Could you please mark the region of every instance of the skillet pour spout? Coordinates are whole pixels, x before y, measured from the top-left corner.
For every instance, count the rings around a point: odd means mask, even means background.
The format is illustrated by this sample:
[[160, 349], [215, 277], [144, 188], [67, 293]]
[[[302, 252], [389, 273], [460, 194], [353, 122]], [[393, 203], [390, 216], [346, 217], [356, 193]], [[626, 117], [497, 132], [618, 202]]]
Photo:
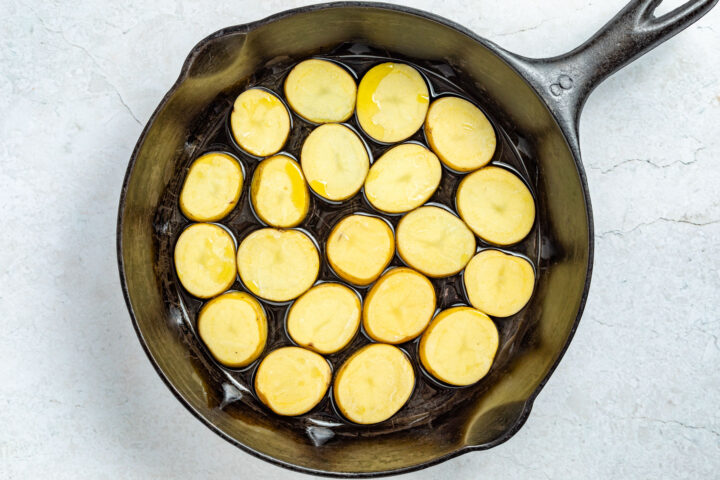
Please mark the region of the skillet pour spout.
[[[339, 477], [373, 477], [421, 469], [469, 451], [489, 449], [511, 438], [528, 418], [533, 402], [566, 351], [582, 314], [589, 289], [593, 258], [592, 212], [585, 174], [579, 157], [578, 124], [583, 105], [593, 89], [609, 75], [698, 20], [716, 4], [718, 0], [693, 0], [658, 18], [653, 13], [662, 0], [633, 0], [584, 44], [566, 54], [546, 59], [531, 59], [511, 53], [455, 23], [422, 11], [383, 3], [343, 2], [314, 5], [284, 12], [253, 23], [226, 28], [205, 38], [192, 49], [175, 84], [162, 100], [145, 127], [132, 154], [122, 188], [118, 216], [117, 249], [121, 286], [140, 342], [161, 378], [188, 410], [220, 436], [257, 457], [296, 471]], [[189, 312], [194, 308], [177, 293], [171, 256], [163, 243], [176, 226], [175, 209], [164, 203], [189, 165], [223, 124], [235, 97], [252, 83], [258, 73], [308, 57], [326, 55], [344, 44], [353, 52], [382, 52], [381, 57], [412, 61], [428, 74], [449, 79], [482, 104], [524, 164], [537, 207], [536, 235], [537, 283], [531, 302], [516, 319], [503, 324], [504, 341], [498, 355], [502, 364], [477, 386], [455, 390], [458, 402], [443, 411], [440, 405], [426, 405], [440, 413], [386, 421], [375, 426], [342, 425], [333, 417], [278, 417], [259, 407], [250, 390], [230, 380], [210, 358], [196, 336]]]

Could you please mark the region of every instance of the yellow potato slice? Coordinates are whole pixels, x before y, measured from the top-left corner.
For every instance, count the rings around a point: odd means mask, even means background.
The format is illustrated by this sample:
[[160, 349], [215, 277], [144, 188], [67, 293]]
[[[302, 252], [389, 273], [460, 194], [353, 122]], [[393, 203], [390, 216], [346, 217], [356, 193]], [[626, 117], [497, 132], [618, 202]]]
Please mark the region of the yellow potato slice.
[[336, 376], [333, 390], [335, 402], [338, 408], [347, 419], [358, 424], [372, 424], [381, 422], [391, 417], [407, 402], [414, 388], [415, 377], [412, 365], [404, 353], [395, 346], [383, 344], [371, 344], [362, 348], [349, 357], [340, 368]]
[[243, 173], [238, 161], [227, 154], [214, 152], [205, 154], [194, 161], [190, 167], [179, 197], [181, 211], [192, 220], [202, 222], [217, 221], [226, 216], [235, 206], [239, 199], [243, 183]]
[[488, 166], [466, 176], [458, 187], [456, 198], [458, 213], [471, 229], [483, 240], [498, 245], [508, 245], [516, 243], [525, 238], [532, 228], [535, 217], [535, 204], [531, 193], [522, 180], [508, 170], [493, 166]]
[[302, 222], [307, 215], [310, 203], [309, 193], [300, 165], [290, 157], [283, 155], [276, 155], [260, 162], [254, 172], [251, 184], [251, 200], [255, 213], [266, 223], [272, 226], [285, 228], [295, 226]]
[[462, 221], [451, 213], [439, 207], [433, 206], [423, 206], [405, 215], [398, 224], [397, 231], [397, 249], [400, 256], [408, 265], [431, 277], [444, 277], [456, 274], [464, 268], [475, 252], [476, 242], [474, 235]]
[[331, 201], [339, 201], [347, 199], [356, 194], [362, 187], [369, 169], [369, 156], [365, 146], [356, 133], [346, 126], [338, 124], [326, 124], [318, 127], [310, 133], [303, 145], [301, 153], [301, 163], [303, 171], [311, 188], [319, 195]]
[[289, 135], [291, 126], [289, 113], [281, 100], [275, 95], [263, 89], [257, 88], [251, 88], [240, 94], [235, 101], [230, 120], [233, 137], [241, 148], [253, 155], [263, 157], [275, 154], [282, 149]]
[[329, 235], [326, 248], [328, 261], [335, 272], [343, 279], [354, 284], [363, 286], [371, 283], [377, 279], [390, 262], [394, 254], [394, 237], [391, 227], [380, 218], [358, 214], [345, 217], [335, 226]]
[[436, 155], [426, 148], [418, 144], [406, 143], [392, 148], [382, 155], [378, 161], [371, 167], [365, 182], [365, 194], [369, 202], [378, 210], [389, 213], [398, 213], [410, 211], [426, 202], [438, 188], [442, 174], [441, 164]]
[[277, 302], [282, 302], [294, 299], [310, 288], [317, 278], [320, 264], [319, 256], [316, 246], [308, 236], [298, 230], [282, 230], [266, 228], [254, 232], [244, 238], [238, 249], [237, 266], [242, 281], [252, 293], [264, 299]]
[[290, 346], [274, 350], [263, 359], [258, 368], [255, 378], [255, 390], [260, 400], [273, 411], [280, 415], [291, 416], [300, 415], [309, 411], [321, 401], [328, 389], [331, 379], [331, 368], [325, 359], [317, 353], [298, 347]]
[[472, 171], [485, 165], [491, 160], [496, 148], [496, 137], [493, 127], [482, 111], [470, 102], [464, 99], [456, 97], [445, 97], [434, 101], [430, 106], [425, 123], [425, 133], [431, 148], [439, 157], [445, 165], [454, 170], [463, 172]]
[[182, 232], [177, 241], [174, 252], [174, 259], [176, 271], [180, 282], [189, 293], [200, 298], [208, 298], [216, 296], [229, 288], [236, 279], [235, 256], [235, 244], [230, 234], [222, 228], [212, 224], [201, 223], [191, 225]]
[[198, 331], [201, 338], [217, 361], [229, 367], [240, 367], [247, 366], [260, 356], [265, 346], [267, 335], [267, 321], [265, 313], [259, 302], [248, 293], [233, 291], [224, 294], [213, 299], [204, 305], [198, 316]]
[[411, 269], [402, 267], [390, 270], [378, 280], [367, 295], [363, 311], [363, 326], [370, 337], [380, 342], [395, 344], [406, 342], [420, 335], [427, 326], [436, 309], [436, 297], [433, 285], [425, 276]]
[[471, 259], [462, 275], [469, 302], [477, 309], [495, 317], [505, 317], [515, 314], [525, 306], [532, 296], [535, 280], [535, 274], [532, 265], [524, 258], [494, 250], [484, 250]]
[[295, 301], [289, 311], [287, 319], [287, 328], [289, 336], [298, 344], [322, 354], [331, 354], [343, 349], [352, 339], [355, 335], [359, 326], [361, 315], [361, 304], [360, 299], [356, 293], [346, 286], [336, 283], [323, 283], [310, 289]]
[[315, 59], [310, 59], [299, 63], [291, 71], [285, 81], [284, 88], [286, 98], [291, 108], [300, 116], [315, 123], [343, 122], [350, 118], [353, 112], [355, 105], [357, 87], [354, 79], [345, 69], [330, 61]]
[[365, 74], [359, 84], [357, 98], [357, 119], [362, 129], [371, 137], [380, 142], [391, 143], [405, 140], [417, 132], [424, 122], [429, 102], [429, 92], [425, 81], [417, 70], [407, 64], [387, 62], [373, 67]]
[[498, 348], [499, 338], [496, 326], [488, 316], [474, 308], [460, 306], [448, 309], [438, 314], [427, 329], [420, 341], [419, 351], [422, 364], [429, 373], [439, 380], [452, 385], [461, 386], [471, 385], [485, 376], [490, 369]]

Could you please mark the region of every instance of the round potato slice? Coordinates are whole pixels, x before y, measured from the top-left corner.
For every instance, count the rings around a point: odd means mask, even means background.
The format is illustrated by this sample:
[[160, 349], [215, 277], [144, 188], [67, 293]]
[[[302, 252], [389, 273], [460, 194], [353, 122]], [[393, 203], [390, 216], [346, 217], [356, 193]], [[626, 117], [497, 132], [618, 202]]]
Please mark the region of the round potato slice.
[[441, 165], [436, 155], [426, 148], [418, 144], [406, 143], [392, 148], [382, 155], [378, 161], [371, 167], [365, 182], [365, 194], [369, 202], [378, 210], [388, 213], [398, 213], [410, 211], [426, 202], [438, 188], [442, 174]]
[[417, 70], [407, 64], [387, 62], [373, 67], [365, 74], [359, 84], [357, 98], [357, 119], [362, 129], [371, 137], [379, 142], [390, 143], [401, 141], [411, 137], [422, 125], [428, 109], [429, 99], [429, 92], [425, 81]]
[[174, 252], [174, 259], [176, 271], [179, 279], [184, 288], [191, 294], [200, 298], [208, 298], [216, 296], [229, 288], [236, 279], [235, 258], [235, 244], [230, 234], [218, 225], [203, 223], [191, 225], [182, 232], [177, 241]]
[[427, 326], [435, 311], [436, 305], [436, 297], [433, 285], [425, 276], [409, 268], [396, 268], [389, 271], [378, 280], [367, 295], [363, 311], [363, 326], [370, 337], [380, 342], [395, 344], [406, 342], [420, 335]]
[[371, 283], [377, 279], [390, 262], [394, 254], [394, 236], [391, 227], [382, 219], [372, 216], [355, 214], [343, 218], [333, 229], [329, 235], [326, 248], [328, 261], [335, 272], [343, 279], [354, 284], [363, 286]]
[[276, 349], [269, 354], [261, 361], [255, 376], [255, 390], [260, 400], [273, 411], [280, 415], [291, 416], [300, 415], [309, 411], [321, 401], [328, 389], [332, 376], [330, 367], [325, 359], [317, 353], [298, 347], [289, 346]]
[[395, 346], [383, 344], [371, 344], [362, 348], [349, 357], [340, 368], [336, 376], [333, 390], [335, 403], [340, 411], [348, 420], [360, 424], [372, 424], [381, 422], [391, 417], [407, 402], [414, 388], [415, 377], [412, 365], [405, 354]]
[[252, 293], [264, 299], [277, 302], [289, 301], [297, 297], [310, 288], [317, 278], [320, 263], [317, 248], [311, 239], [301, 231], [266, 228], [251, 233], [243, 240], [238, 248], [237, 265], [241, 280]]
[[205, 154], [194, 161], [190, 167], [179, 197], [181, 211], [192, 220], [202, 222], [216, 221], [226, 216], [235, 206], [239, 199], [243, 183], [243, 172], [237, 160], [225, 153], [214, 152]]
[[354, 79], [345, 69], [330, 61], [315, 59], [310, 59], [301, 62], [294, 67], [289, 74], [284, 84], [285, 96], [291, 108], [300, 116], [315, 123], [343, 122], [350, 118], [353, 112], [355, 105], [357, 87]]
[[467, 100], [457, 97], [445, 97], [434, 101], [430, 106], [425, 123], [425, 132], [429, 145], [447, 167], [462, 172], [472, 171], [485, 165], [491, 160], [496, 148], [496, 138], [494, 130], [490, 122], [480, 109]]
[[516, 313], [524, 307], [530, 299], [534, 290], [535, 274], [532, 265], [524, 258], [494, 250], [484, 250], [471, 259], [462, 275], [469, 302], [477, 309], [495, 317], [506, 317]]
[[265, 313], [259, 302], [247, 293], [234, 291], [226, 293], [213, 299], [204, 305], [198, 316], [197, 322], [199, 335], [216, 360], [226, 366], [235, 368], [246, 366], [254, 361], [263, 351], [267, 336], [267, 321]]
[[488, 316], [474, 308], [460, 306], [445, 310], [437, 315], [421, 338], [419, 349], [421, 362], [427, 371], [438, 380], [452, 385], [461, 386], [471, 385], [486, 375], [492, 364], [498, 348], [499, 338], [496, 326]]
[[400, 256], [408, 265], [431, 277], [444, 277], [456, 274], [464, 268], [475, 252], [476, 244], [475, 237], [462, 220], [442, 208], [434, 206], [423, 206], [405, 215], [400, 221], [397, 228], [397, 249]]
[[359, 326], [361, 315], [361, 304], [360, 299], [356, 293], [346, 286], [336, 283], [323, 283], [310, 289], [295, 301], [289, 311], [287, 319], [287, 328], [289, 336], [298, 344], [322, 354], [332, 354], [342, 349], [352, 340]]
[[291, 126], [289, 113], [281, 100], [274, 94], [266, 90], [258, 88], [251, 88], [240, 94], [235, 101], [230, 120], [233, 137], [240, 147], [251, 154], [259, 157], [263, 157], [275, 154], [283, 147], [289, 135]]
[[300, 165], [290, 157], [283, 155], [276, 155], [260, 162], [254, 172], [251, 184], [251, 199], [254, 210], [260, 219], [271, 226], [288, 228], [298, 225], [307, 215], [310, 203], [309, 193]]
[[347, 199], [356, 194], [362, 187], [369, 169], [369, 156], [365, 146], [356, 133], [346, 126], [338, 124], [326, 124], [318, 127], [310, 133], [303, 145], [301, 153], [301, 163], [303, 171], [312, 190], [322, 197], [332, 201], [339, 201]]
[[499, 167], [489, 166], [467, 175], [458, 187], [456, 198], [458, 213], [471, 229], [483, 240], [498, 245], [508, 245], [516, 243], [525, 238], [532, 228], [535, 217], [535, 204], [531, 193], [522, 180], [508, 170]]

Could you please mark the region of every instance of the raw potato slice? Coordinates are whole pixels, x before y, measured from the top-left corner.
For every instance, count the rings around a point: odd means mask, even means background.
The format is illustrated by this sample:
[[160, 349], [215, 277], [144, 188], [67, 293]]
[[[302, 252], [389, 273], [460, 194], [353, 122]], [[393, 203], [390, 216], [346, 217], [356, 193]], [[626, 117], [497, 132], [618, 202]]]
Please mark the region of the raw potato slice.
[[474, 384], [487, 374], [492, 364], [498, 348], [499, 338], [496, 326], [488, 316], [474, 308], [460, 306], [445, 310], [436, 316], [422, 337], [419, 348], [421, 362], [427, 371], [440, 381], [457, 386], [464, 386]]
[[198, 316], [198, 331], [201, 338], [217, 361], [228, 367], [243, 367], [253, 362], [263, 351], [267, 336], [267, 321], [265, 313], [259, 302], [247, 293], [234, 291], [226, 293], [213, 299], [204, 305]]
[[407, 402], [414, 388], [415, 377], [412, 365], [404, 353], [395, 346], [383, 344], [370, 344], [360, 349], [345, 361], [336, 375], [333, 392], [336, 405], [341, 412], [348, 420], [360, 424], [372, 424], [381, 422], [391, 417]]
[[415, 338], [425, 330], [436, 309], [436, 297], [434, 288], [430, 281], [423, 275], [409, 268], [395, 268], [384, 275], [378, 280], [367, 295], [363, 311], [363, 326], [370, 337], [380, 342], [396, 344], [405, 342]]
[[442, 174], [441, 164], [436, 155], [426, 148], [418, 144], [406, 143], [392, 148], [382, 155], [378, 161], [374, 163], [369, 172], [365, 184], [365, 194], [369, 202], [378, 210], [389, 213], [398, 213], [410, 211], [426, 202], [438, 188]]
[[535, 274], [532, 265], [523, 258], [501, 252], [497, 250], [484, 250], [471, 259], [462, 275], [469, 302], [477, 309], [495, 317], [505, 317], [515, 314], [524, 307], [532, 296], [535, 280]]
[[263, 89], [257, 88], [251, 88], [240, 94], [235, 101], [230, 121], [233, 137], [241, 148], [253, 155], [263, 157], [275, 154], [284, 146], [290, 132], [290, 116], [285, 106], [277, 96]]
[[254, 210], [261, 220], [272, 226], [286, 228], [295, 226], [302, 222], [308, 213], [310, 201], [309, 194], [302, 171], [299, 164], [291, 158], [284, 155], [277, 155], [260, 162], [254, 172], [251, 187], [251, 199]]
[[191, 225], [183, 231], [177, 241], [174, 252], [174, 259], [176, 271], [180, 282], [189, 293], [200, 298], [209, 298], [217, 295], [228, 289], [236, 279], [235, 256], [235, 244], [230, 234], [222, 228], [212, 224], [201, 223]]
[[394, 254], [394, 237], [391, 227], [380, 218], [358, 214], [345, 217], [335, 226], [328, 237], [327, 246], [327, 255], [328, 261], [335, 272], [343, 279], [354, 284], [363, 286], [371, 283], [377, 279], [390, 262]]
[[315, 59], [310, 59], [299, 63], [291, 71], [286, 79], [284, 88], [286, 98], [291, 108], [300, 116], [314, 123], [343, 122], [350, 118], [353, 112], [355, 105], [357, 87], [353, 78], [346, 70], [330, 61]]
[[294, 299], [310, 288], [317, 278], [320, 264], [317, 248], [311, 239], [301, 231], [266, 228], [251, 233], [243, 240], [238, 248], [237, 261], [238, 270], [242, 281], [252, 293], [264, 299], [277, 302], [282, 302]]
[[496, 146], [496, 137], [493, 127], [482, 111], [470, 102], [464, 99], [456, 97], [444, 97], [433, 102], [430, 106], [425, 123], [425, 132], [429, 145], [446, 166], [454, 170], [463, 172], [472, 171], [485, 165], [492, 159]]
[[446, 277], [457, 273], [462, 270], [475, 253], [476, 243], [474, 235], [462, 221], [451, 213], [439, 207], [433, 206], [423, 206], [405, 215], [398, 224], [397, 231], [397, 249], [400, 256], [408, 265], [431, 277]]
[[290, 347], [275, 349], [263, 359], [258, 368], [255, 378], [255, 390], [260, 400], [273, 411], [280, 415], [291, 416], [300, 415], [309, 411], [321, 401], [328, 389], [331, 379], [331, 370], [326, 360], [317, 353], [298, 347]]
[[217, 221], [226, 216], [235, 206], [239, 199], [243, 183], [243, 173], [238, 161], [227, 154], [214, 152], [205, 154], [194, 161], [190, 167], [180, 194], [180, 208], [185, 215], [192, 220], [202, 222]]
[[336, 283], [323, 283], [312, 288], [296, 300], [289, 311], [287, 321], [287, 330], [292, 339], [298, 344], [322, 354], [329, 354], [337, 352], [346, 346], [355, 335], [359, 326], [361, 315], [361, 304], [360, 299], [356, 293], [346, 286]]
[[514, 174], [503, 168], [490, 166], [481, 169], [465, 177], [458, 187], [456, 201], [458, 212], [462, 218], [479, 237], [488, 242], [498, 245], [508, 245], [516, 243], [525, 238], [532, 228], [535, 217], [535, 207], [533, 198], [527, 186]]
[[357, 102], [357, 119], [362, 129], [371, 137], [380, 142], [391, 143], [405, 140], [417, 132], [424, 122], [429, 102], [429, 92], [425, 81], [418, 71], [409, 65], [398, 63], [384, 63], [371, 68], [363, 77], [358, 87]]
[[362, 187], [369, 169], [369, 156], [365, 146], [356, 133], [346, 126], [338, 124], [325, 124], [313, 130], [304, 142], [301, 153], [301, 163], [303, 171], [311, 188], [319, 195], [331, 201], [338, 201], [348, 199], [357, 193]]

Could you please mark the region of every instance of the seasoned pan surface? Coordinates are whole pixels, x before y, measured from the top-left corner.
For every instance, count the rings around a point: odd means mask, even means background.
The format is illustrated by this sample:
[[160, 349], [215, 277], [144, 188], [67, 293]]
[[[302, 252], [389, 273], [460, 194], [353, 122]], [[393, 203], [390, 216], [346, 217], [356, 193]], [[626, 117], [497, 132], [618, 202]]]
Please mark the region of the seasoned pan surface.
[[[177, 279], [172, 261], [174, 245], [179, 235], [191, 222], [181, 214], [177, 200], [190, 162], [204, 153], [218, 151], [231, 153], [241, 164], [246, 175], [241, 198], [235, 209], [218, 223], [230, 231], [238, 244], [251, 232], [265, 226], [254, 213], [249, 198], [250, 177], [261, 159], [246, 153], [235, 143], [229, 128], [229, 117], [235, 96], [247, 88], [258, 87], [268, 89], [283, 98], [283, 81], [297, 60], [285, 60], [273, 64], [257, 72], [234, 92], [210, 106], [215, 115], [197, 135], [198, 146], [182, 168], [178, 169], [163, 195], [154, 220], [157, 245], [156, 271], [161, 275], [164, 301], [178, 309], [182, 314], [176, 326], [185, 335], [188, 346], [204, 367], [197, 370], [205, 383], [209, 402], [231, 414], [250, 409], [274, 422], [305, 435], [315, 444], [323, 443], [335, 436], [374, 436], [431, 423], [488, 388], [519, 349], [528, 325], [525, 309], [510, 317], [495, 320], [500, 334], [500, 348], [491, 372], [477, 384], [461, 388], [441, 384], [426, 373], [420, 364], [417, 349], [419, 339], [400, 345], [412, 361], [416, 376], [416, 385], [409, 401], [399, 412], [385, 422], [373, 425], [357, 425], [344, 419], [334, 406], [330, 389], [318, 407], [300, 417], [283, 417], [270, 412], [256, 397], [253, 387], [253, 375], [264, 355], [279, 347], [293, 344], [285, 328], [286, 314], [292, 302], [280, 304], [261, 300], [268, 316], [268, 341], [263, 356], [244, 369], [230, 369], [213, 360], [197, 335], [196, 324], [198, 313], [204, 302], [188, 294]], [[358, 79], [371, 67], [386, 61], [408, 62], [421, 71], [430, 87], [431, 100], [448, 95], [456, 95], [469, 99], [488, 113], [482, 98], [473, 98], [452, 82], [458, 75], [449, 65], [408, 58], [357, 43], [347, 43], [314, 57], [335, 61]], [[361, 191], [350, 199], [339, 203], [331, 203], [313, 194], [308, 217], [297, 227], [314, 238], [323, 259], [318, 282], [345, 282], [335, 274], [324, 259], [324, 246], [331, 230], [346, 214], [361, 213], [384, 218], [395, 228], [402, 215], [385, 214], [372, 208]], [[520, 154], [517, 147], [523, 139], [510, 137], [497, 122], [493, 123], [499, 141], [491, 164], [512, 170], [533, 189], [532, 160]], [[468, 303], [460, 273], [447, 278], [433, 279], [439, 310]], [[440, 186], [428, 203], [438, 205], [455, 212], [455, 194], [462, 175], [443, 167], [443, 178]], [[298, 159], [305, 138], [316, 127], [292, 112], [291, 134], [282, 152]], [[529, 258], [533, 265], [538, 265], [538, 250], [541, 234], [540, 221], [522, 242], [502, 250]], [[362, 330], [344, 350], [326, 357], [335, 371], [348, 356], [371, 341]], [[354, 116], [346, 123], [363, 138], [373, 161], [394, 145], [378, 143], [363, 133]], [[428, 146], [422, 129], [405, 142], [416, 142]], [[370, 287], [348, 286], [364, 297]], [[478, 239], [478, 249], [497, 248]], [[231, 289], [247, 291], [238, 278]], [[404, 265], [396, 253], [390, 267]]]

